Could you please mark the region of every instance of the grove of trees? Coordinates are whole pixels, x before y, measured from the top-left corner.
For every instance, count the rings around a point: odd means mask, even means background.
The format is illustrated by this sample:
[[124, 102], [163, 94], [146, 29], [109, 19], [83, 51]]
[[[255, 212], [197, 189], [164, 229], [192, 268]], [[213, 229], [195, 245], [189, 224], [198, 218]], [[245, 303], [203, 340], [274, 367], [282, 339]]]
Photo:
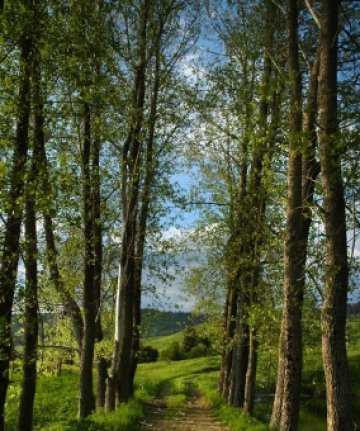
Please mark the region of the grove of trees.
[[[278, 340], [277, 376], [270, 428], [289, 431], [298, 429], [302, 378], [305, 317], [312, 313], [321, 332], [322, 357], [326, 386], [327, 426], [328, 431], [352, 431], [351, 388], [346, 349], [347, 296], [358, 270], [356, 241], [359, 229], [360, 176], [359, 171], [359, 9], [356, 1], [324, 0], [222, 0], [6, 0], [0, 3], [0, 340], [0, 431], [4, 431], [10, 364], [19, 352], [13, 336], [14, 319], [21, 319], [23, 329], [21, 355], [23, 371], [18, 418], [18, 431], [32, 430], [43, 315], [59, 311], [71, 322], [71, 335], [79, 364], [79, 418], [86, 418], [99, 408], [111, 411], [133, 397], [141, 336], [141, 304], [146, 287], [144, 271], [162, 274], [162, 256], [168, 252], [162, 234], [171, 221], [171, 207], [198, 210], [197, 226], [182, 230], [183, 237], [201, 247], [199, 263], [186, 271], [190, 293], [201, 298], [198, 305], [216, 324], [221, 363], [218, 391], [230, 405], [253, 414], [257, 376], [258, 356], [269, 330]], [[196, 190], [184, 195], [173, 178], [187, 168], [196, 179]], [[97, 371], [95, 394], [93, 370]]]

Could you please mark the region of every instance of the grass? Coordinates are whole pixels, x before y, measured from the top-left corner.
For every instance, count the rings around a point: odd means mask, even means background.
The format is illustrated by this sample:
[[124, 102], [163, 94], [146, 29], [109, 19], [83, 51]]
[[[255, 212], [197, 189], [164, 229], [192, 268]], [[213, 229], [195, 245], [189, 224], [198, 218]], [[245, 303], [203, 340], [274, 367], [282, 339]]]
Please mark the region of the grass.
[[[267, 431], [272, 404], [272, 398], [265, 398], [269, 401], [256, 404], [254, 417], [250, 417], [239, 410], [229, 407], [217, 393], [219, 357], [205, 357], [180, 361], [163, 361], [139, 365], [136, 379], [136, 392], [134, 400], [127, 404], [120, 405], [117, 410], [109, 414], [99, 411], [87, 420], [80, 421], [76, 419], [78, 404], [78, 372], [68, 366], [61, 376], [43, 375], [39, 376], [34, 412], [34, 431], [135, 431], [138, 423], [147, 413], [144, 401], [156, 398], [162, 389], [166, 387], [168, 404], [179, 411], [184, 406], [189, 395], [189, 388], [196, 386], [201, 394], [213, 407], [217, 417], [233, 431]], [[302, 400], [299, 431], [326, 431], [326, 408], [324, 396], [325, 387], [319, 345], [311, 348], [306, 348], [304, 356], [304, 371], [303, 392], [309, 396]], [[360, 319], [349, 322], [350, 341], [348, 348], [351, 381], [353, 382], [354, 406], [354, 418], [359, 427], [360, 418]], [[20, 372], [15, 370], [11, 375], [12, 382], [8, 395], [6, 411], [6, 431], [15, 431], [17, 418], [20, 381], [21, 377]], [[259, 362], [259, 390], [267, 394], [274, 390], [275, 367], [270, 367], [269, 361], [276, 362], [276, 358], [264, 352]], [[165, 349], [174, 342], [181, 342], [182, 334], [178, 333], [170, 336], [158, 337], [145, 340], [143, 344], [149, 344], [161, 351]]]
[[[135, 398], [128, 403], [120, 405], [115, 411], [108, 414], [101, 411], [94, 414], [87, 420], [76, 420], [78, 405], [78, 384], [79, 376], [77, 371], [68, 369], [60, 376], [53, 376], [39, 375], [34, 410], [34, 431], [132, 431], [137, 429], [137, 424], [144, 416], [146, 412], [144, 405], [144, 400], [154, 398], [159, 388], [159, 383], [149, 380], [144, 384], [138, 385]], [[20, 375], [12, 375], [13, 382], [9, 389], [6, 410], [6, 431], [15, 431], [18, 411], [18, 404], [20, 388]]]
[[150, 345], [154, 348], [158, 350], [160, 353], [170, 347], [172, 343], [176, 342], [181, 343], [183, 338], [183, 334], [182, 332], [178, 332], [173, 334], [165, 336], [146, 338], [143, 340], [143, 344], [146, 345]]

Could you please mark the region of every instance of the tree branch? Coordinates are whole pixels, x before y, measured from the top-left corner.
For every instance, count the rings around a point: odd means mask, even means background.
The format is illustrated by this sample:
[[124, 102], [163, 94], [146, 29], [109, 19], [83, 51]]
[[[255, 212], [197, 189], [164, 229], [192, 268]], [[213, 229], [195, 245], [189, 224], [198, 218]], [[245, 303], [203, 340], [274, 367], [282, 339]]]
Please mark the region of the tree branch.
[[320, 28], [320, 14], [315, 8], [313, 5], [311, 0], [305, 0], [305, 3], [308, 9], [314, 20], [314, 21], [318, 28]]

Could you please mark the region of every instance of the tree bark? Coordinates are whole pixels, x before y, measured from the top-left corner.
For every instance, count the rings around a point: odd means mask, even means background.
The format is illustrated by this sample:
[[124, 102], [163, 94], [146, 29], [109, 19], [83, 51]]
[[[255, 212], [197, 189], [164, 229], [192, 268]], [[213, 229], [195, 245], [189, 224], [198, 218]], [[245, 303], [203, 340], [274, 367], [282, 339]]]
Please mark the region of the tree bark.
[[252, 414], [254, 407], [255, 391], [256, 375], [257, 365], [258, 349], [258, 345], [257, 334], [255, 329], [251, 329], [250, 333], [249, 348], [249, 356], [247, 372], [246, 377], [246, 382], [244, 394], [244, 400], [243, 407], [245, 412]]
[[[231, 201], [229, 221], [230, 234], [230, 238], [227, 244], [227, 269], [228, 273], [227, 290], [227, 300], [225, 305], [224, 314], [225, 341], [222, 356], [222, 360], [219, 386], [223, 397], [232, 405], [234, 401], [236, 380], [239, 375], [239, 368], [237, 364], [237, 358], [242, 348], [239, 346], [241, 335], [238, 334], [238, 330], [241, 326], [240, 319], [241, 310], [243, 306], [240, 302], [240, 295], [243, 295], [242, 288], [240, 282], [242, 269], [238, 262], [240, 256], [244, 255], [244, 245], [241, 236], [242, 231], [246, 223], [244, 222], [245, 214], [244, 204], [247, 194], [248, 168], [249, 168], [248, 153], [249, 140], [248, 138], [251, 128], [251, 116], [253, 111], [250, 101], [253, 94], [254, 77], [252, 74], [249, 96], [246, 106], [245, 115], [246, 135], [241, 145], [241, 160], [239, 168], [240, 179], [237, 193], [234, 191], [231, 183], [232, 179], [229, 180]], [[245, 365], [243, 360], [240, 368]], [[234, 267], [238, 269], [235, 272]], [[248, 72], [244, 72], [246, 76]]]
[[299, 257], [301, 253], [301, 239], [302, 173], [301, 140], [301, 78], [299, 65], [298, 44], [298, 17], [297, 0], [289, 0], [287, 14], [288, 36], [288, 55], [290, 98], [289, 121], [289, 151], [288, 174], [288, 198], [287, 221], [284, 262], [284, 303], [281, 330], [278, 375], [278, 386], [276, 390], [273, 412], [271, 422], [271, 428], [279, 428], [283, 431], [295, 431], [298, 425], [301, 381], [302, 359], [302, 330], [301, 326], [303, 294], [301, 279], [303, 275], [302, 259]]
[[[23, 377], [19, 408], [18, 431], [31, 431], [33, 419], [33, 407], [34, 403], [36, 386], [37, 366], [38, 318], [38, 298], [37, 294], [38, 288], [37, 259], [37, 237], [36, 228], [35, 191], [36, 189], [35, 184], [37, 160], [33, 160], [32, 167], [32, 171], [29, 175], [34, 178], [27, 184], [27, 189], [25, 205], [25, 250], [26, 254], [25, 263], [26, 273], [25, 294], [24, 298], [25, 306], [24, 340], [23, 367]], [[34, 153], [33, 158], [37, 157]]]
[[138, 361], [137, 358], [140, 345], [141, 306], [141, 287], [144, 253], [146, 242], [148, 218], [154, 180], [155, 176], [154, 143], [157, 118], [158, 103], [158, 99], [161, 83], [161, 38], [163, 33], [164, 23], [164, 17], [159, 18], [155, 47], [154, 81], [152, 91], [150, 105], [150, 110], [148, 124], [148, 135], [146, 141], [145, 176], [140, 201], [141, 205], [139, 213], [137, 235], [135, 250], [136, 257], [134, 293], [134, 313], [133, 336], [133, 341], [131, 357], [131, 378], [134, 379]]
[[82, 154], [82, 176], [83, 198], [84, 238], [84, 272], [83, 295], [84, 317], [84, 329], [80, 369], [80, 386], [79, 417], [84, 418], [90, 415], [95, 409], [95, 398], [93, 390], [93, 370], [95, 339], [96, 331], [95, 320], [96, 314], [95, 303], [94, 280], [94, 251], [93, 247], [94, 243], [93, 228], [93, 209], [91, 183], [90, 161], [91, 155], [91, 114], [89, 102], [84, 102], [84, 134]]
[[[101, 191], [100, 168], [100, 160], [101, 138], [99, 129], [101, 120], [98, 106], [97, 108], [95, 126], [93, 151], [92, 152], [92, 199], [93, 209], [92, 213], [93, 221], [93, 228], [94, 278], [95, 311], [96, 313], [95, 319], [96, 331], [96, 341], [99, 342], [103, 340], [103, 333], [101, 319], [101, 296], [102, 274], [102, 254], [103, 256], [102, 235], [101, 208]], [[105, 358], [101, 356], [96, 359], [97, 365], [97, 406], [101, 408], [105, 408], [106, 388], [106, 380], [108, 377], [107, 366], [107, 362]]]
[[[11, 315], [18, 267], [20, 230], [23, 211], [24, 186], [28, 144], [28, 138], [30, 107], [30, 96], [31, 86], [30, 82], [31, 72], [32, 47], [33, 43], [31, 34], [26, 24], [24, 33], [20, 41], [20, 63], [19, 92], [17, 108], [17, 120], [15, 144], [10, 179], [10, 187], [6, 219], [0, 274], [0, 391], [0, 431], [4, 431], [4, 410], [9, 379], [9, 363], [11, 355]], [[31, 10], [33, 6], [32, 1], [24, 1], [25, 8]]]
[[[249, 348], [249, 328], [247, 316], [249, 304], [246, 289], [247, 291], [247, 286], [241, 286], [237, 301], [236, 320], [236, 327], [235, 334], [236, 344], [233, 351], [231, 371], [231, 381], [229, 391], [229, 396], [228, 401], [230, 406], [237, 407], [243, 407], [247, 368], [248, 368]], [[242, 283], [246, 283], [246, 280], [242, 280]]]
[[41, 152], [44, 142], [44, 132], [43, 103], [41, 89], [40, 64], [38, 49], [34, 54], [32, 73], [33, 83], [34, 134], [32, 162], [26, 186], [25, 205], [25, 266], [26, 272], [25, 295], [25, 319], [23, 369], [23, 376], [22, 389], [20, 397], [18, 427], [18, 431], [31, 431], [33, 427], [33, 407], [35, 398], [37, 371], [38, 322], [38, 277], [37, 258], [38, 260], [36, 217], [37, 211], [37, 186], [41, 169]]
[[319, 84], [319, 128], [320, 158], [322, 173], [322, 181], [324, 196], [324, 203], [326, 242], [325, 293], [322, 314], [322, 351], [326, 384], [327, 408], [327, 425], [329, 431], [347, 431], [352, 429], [351, 408], [351, 398], [346, 349], [345, 330], [347, 306], [348, 273], [347, 256], [346, 229], [344, 194], [341, 169], [341, 149], [338, 140], [337, 99], [337, 45], [338, 11], [340, 1], [328, 0], [323, 0], [320, 22], [320, 61]]
[[[318, 53], [312, 67], [308, 91], [306, 106], [303, 117], [303, 127], [302, 172], [302, 213], [299, 243], [302, 247], [299, 251], [299, 264], [304, 269], [307, 257], [308, 239], [310, 227], [312, 220], [312, 214], [311, 207], [313, 203], [313, 197], [315, 185], [315, 181], [320, 171], [320, 167], [319, 163], [316, 159], [317, 135], [316, 130], [318, 75], [319, 67]], [[279, 358], [278, 374], [276, 388], [276, 395], [273, 408], [273, 413], [271, 423], [273, 427], [279, 426], [281, 419], [284, 385], [284, 368], [283, 357]], [[299, 289], [304, 291], [305, 285], [305, 275], [304, 273], [299, 281]], [[284, 350], [282, 346], [283, 340], [281, 334], [279, 342], [280, 346], [280, 352]]]
[[225, 344], [222, 355], [222, 360], [220, 373], [220, 377], [219, 390], [221, 395], [227, 400], [229, 396], [231, 370], [233, 351], [234, 347], [232, 346], [236, 325], [236, 313], [237, 295], [238, 293], [234, 282], [232, 278], [228, 282], [228, 300], [225, 309]]

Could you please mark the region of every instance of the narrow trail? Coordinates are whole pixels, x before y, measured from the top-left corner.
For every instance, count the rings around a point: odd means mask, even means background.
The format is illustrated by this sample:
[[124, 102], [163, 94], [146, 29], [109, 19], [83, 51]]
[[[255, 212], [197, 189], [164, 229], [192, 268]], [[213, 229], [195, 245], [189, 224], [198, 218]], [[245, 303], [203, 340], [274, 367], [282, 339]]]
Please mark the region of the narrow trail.
[[200, 431], [229, 431], [229, 429], [220, 423], [213, 415], [210, 407], [199, 395], [192, 387], [187, 402], [184, 406], [168, 406], [166, 402], [166, 395], [161, 396], [156, 400], [150, 403], [151, 411], [147, 418], [140, 424], [139, 431]]

